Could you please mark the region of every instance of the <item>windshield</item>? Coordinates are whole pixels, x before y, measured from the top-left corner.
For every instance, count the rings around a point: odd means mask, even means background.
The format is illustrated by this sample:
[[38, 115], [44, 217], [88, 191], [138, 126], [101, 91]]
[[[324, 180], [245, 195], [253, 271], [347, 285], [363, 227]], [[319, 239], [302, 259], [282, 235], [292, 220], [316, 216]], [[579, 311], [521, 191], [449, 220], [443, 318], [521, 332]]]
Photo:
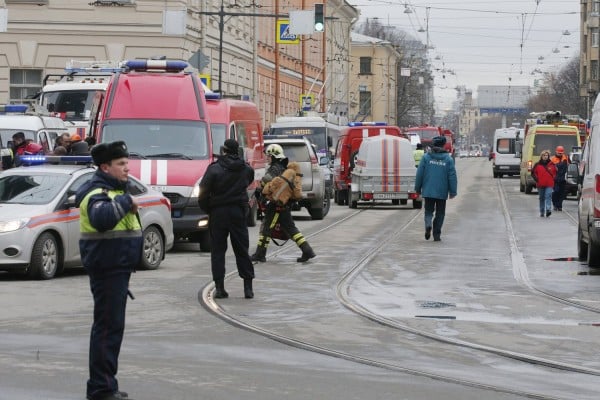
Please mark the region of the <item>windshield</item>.
[[439, 131], [436, 129], [421, 129], [417, 131], [422, 141], [423, 140], [430, 140], [440, 135]]
[[41, 101], [41, 105], [45, 107], [51, 113], [58, 113], [63, 120], [70, 121], [76, 121], [89, 120], [90, 112], [95, 95], [98, 90], [70, 90], [64, 91], [46, 92], [42, 94]]
[[37, 175], [0, 175], [0, 203], [37, 204], [47, 204], [52, 201], [65, 186], [70, 177], [68, 174], [39, 174]]
[[310, 140], [316, 147], [318, 151], [326, 151], [327, 147], [326, 138], [326, 127], [272, 127], [270, 130], [269, 135], [275, 135], [280, 136], [284, 135], [295, 136], [303, 136]]
[[13, 140], [12, 137], [15, 133], [20, 132], [24, 133], [26, 139], [30, 139], [36, 142], [36, 132], [28, 130], [10, 129], [0, 129], [0, 147], [6, 148], [8, 142]]
[[122, 140], [126, 142], [131, 158], [162, 158], [185, 159], [207, 159], [210, 155], [207, 133], [207, 127], [204, 122], [194, 121], [150, 120], [109, 120], [103, 125], [101, 142], [109, 142]]
[[577, 139], [577, 135], [556, 135], [536, 134], [534, 140], [533, 156], [539, 156], [542, 151], [546, 150], [550, 151], [550, 154], [554, 154], [556, 147], [560, 145], [564, 147], [565, 152], [569, 153], [573, 147], [578, 146]]

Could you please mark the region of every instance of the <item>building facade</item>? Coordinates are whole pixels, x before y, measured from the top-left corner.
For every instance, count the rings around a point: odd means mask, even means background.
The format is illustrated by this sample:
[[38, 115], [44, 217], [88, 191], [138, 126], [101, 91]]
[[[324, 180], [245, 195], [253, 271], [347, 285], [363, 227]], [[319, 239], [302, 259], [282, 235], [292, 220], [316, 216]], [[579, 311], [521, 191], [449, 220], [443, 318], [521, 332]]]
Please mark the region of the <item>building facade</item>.
[[402, 57], [388, 41], [356, 33], [352, 33], [350, 72], [350, 99], [349, 120], [354, 121], [384, 121], [391, 125], [397, 125], [396, 115], [398, 66]]
[[348, 84], [350, 30], [359, 13], [344, 0], [325, 1], [325, 32], [302, 36], [297, 44], [278, 43], [278, 21], [286, 20], [291, 10], [313, 9], [316, 1], [306, 0], [237, 0], [233, 6], [227, 1], [185, 0], [0, 0], [0, 28], [3, 39], [0, 44], [0, 103], [19, 103], [27, 100], [41, 90], [43, 79], [48, 74], [61, 74], [70, 60], [118, 62], [129, 59], [145, 59], [153, 57], [187, 60], [208, 80], [210, 89], [221, 91], [224, 96], [246, 98], [258, 104], [263, 115], [265, 127], [277, 116], [298, 113], [301, 94], [308, 94], [314, 97], [313, 109], [322, 112], [347, 113], [349, 93]]
[[600, 91], [600, 0], [581, 0], [580, 3], [581, 10], [580, 15], [580, 27], [580, 96], [587, 99], [587, 107], [588, 113], [587, 118], [591, 118], [591, 109]]

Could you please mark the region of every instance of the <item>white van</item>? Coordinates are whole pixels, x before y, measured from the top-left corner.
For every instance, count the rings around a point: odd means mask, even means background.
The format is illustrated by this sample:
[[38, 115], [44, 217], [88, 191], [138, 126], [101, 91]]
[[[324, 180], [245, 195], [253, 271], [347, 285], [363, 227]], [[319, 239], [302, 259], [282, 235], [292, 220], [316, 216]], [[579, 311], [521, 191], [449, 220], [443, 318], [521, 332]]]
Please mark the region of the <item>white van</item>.
[[492, 160], [493, 178], [501, 178], [505, 175], [519, 175], [520, 171], [520, 159], [517, 154], [516, 144], [518, 140], [523, 138], [523, 130], [513, 127], [508, 128], [501, 128], [495, 130], [493, 141], [492, 156]]
[[600, 268], [600, 96], [596, 101], [593, 110], [590, 133], [583, 147], [580, 159], [577, 180], [581, 186], [578, 204], [578, 233], [577, 237], [578, 247], [578, 256], [580, 261], [587, 261], [589, 267]]
[[393, 205], [402, 204], [407, 204], [408, 200], [412, 200], [413, 208], [418, 209], [422, 207], [422, 199], [414, 190], [417, 170], [414, 166], [413, 150], [409, 140], [401, 137], [386, 135], [381, 135], [364, 138], [360, 146], [352, 174], [348, 204], [350, 208], [357, 208], [359, 202], [377, 202], [385, 200], [391, 201]]
[[42, 146], [45, 154], [50, 153], [54, 148], [56, 138], [64, 133], [69, 132], [63, 120], [57, 117], [28, 114], [18, 114], [16, 115], [0, 115], [0, 148], [7, 148], [12, 141], [12, 135], [19, 131], [24, 133], [26, 139], [31, 139]]

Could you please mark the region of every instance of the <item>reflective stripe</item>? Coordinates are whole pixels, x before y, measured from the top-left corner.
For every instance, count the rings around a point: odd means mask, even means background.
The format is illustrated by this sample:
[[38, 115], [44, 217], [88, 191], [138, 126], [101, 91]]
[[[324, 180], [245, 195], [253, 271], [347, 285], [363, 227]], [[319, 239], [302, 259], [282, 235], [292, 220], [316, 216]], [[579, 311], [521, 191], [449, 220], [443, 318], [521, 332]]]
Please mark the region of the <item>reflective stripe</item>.
[[[136, 233], [131, 236], [141, 236], [141, 226], [136, 214], [125, 213], [121, 206], [117, 203], [113, 201], [113, 208], [115, 215], [119, 220], [117, 224], [110, 232], [125, 232]], [[88, 193], [84, 198], [80, 205], [80, 230], [83, 238], [84, 233], [97, 233], [97, 230], [91, 225], [87, 211], [89, 200], [92, 196], [103, 192], [103, 188], [96, 188]], [[108, 197], [112, 200], [118, 195], [124, 194], [124, 192], [119, 190], [108, 190], [106, 193]], [[132, 237], [129, 235], [127, 236], [119, 236], [122, 237]], [[100, 239], [106, 238], [104, 235]]]
[[111, 230], [104, 232], [81, 232], [81, 239], [92, 240], [100, 240], [120, 238], [125, 238], [140, 237], [143, 231], [139, 230], [117, 231]]

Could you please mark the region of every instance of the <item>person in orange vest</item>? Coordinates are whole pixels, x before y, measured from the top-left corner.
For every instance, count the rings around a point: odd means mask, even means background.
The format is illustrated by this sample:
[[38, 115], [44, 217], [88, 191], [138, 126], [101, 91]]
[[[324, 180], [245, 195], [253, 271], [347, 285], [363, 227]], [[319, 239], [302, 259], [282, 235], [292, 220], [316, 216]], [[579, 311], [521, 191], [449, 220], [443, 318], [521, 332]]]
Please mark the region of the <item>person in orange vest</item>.
[[552, 195], [553, 211], [562, 211], [562, 205], [566, 195], [566, 178], [569, 162], [570, 164], [569, 158], [564, 153], [564, 146], [556, 146], [555, 153], [550, 160], [556, 167], [557, 172], [554, 181], [554, 189]]

